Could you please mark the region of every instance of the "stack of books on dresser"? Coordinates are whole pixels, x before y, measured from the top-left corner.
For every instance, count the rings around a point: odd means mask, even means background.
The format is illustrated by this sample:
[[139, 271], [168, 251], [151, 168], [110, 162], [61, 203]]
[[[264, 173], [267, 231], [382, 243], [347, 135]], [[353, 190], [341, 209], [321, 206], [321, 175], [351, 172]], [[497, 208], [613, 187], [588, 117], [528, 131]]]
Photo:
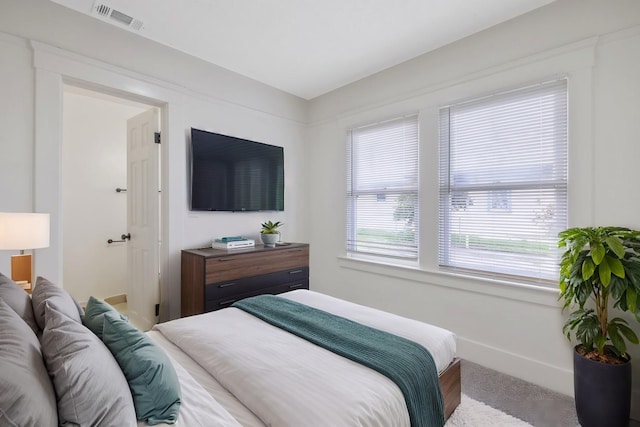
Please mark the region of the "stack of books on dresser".
[[241, 236], [233, 236], [231, 237], [226, 237], [215, 239], [212, 243], [212, 248], [219, 249], [233, 249], [253, 247], [255, 246], [255, 241]]

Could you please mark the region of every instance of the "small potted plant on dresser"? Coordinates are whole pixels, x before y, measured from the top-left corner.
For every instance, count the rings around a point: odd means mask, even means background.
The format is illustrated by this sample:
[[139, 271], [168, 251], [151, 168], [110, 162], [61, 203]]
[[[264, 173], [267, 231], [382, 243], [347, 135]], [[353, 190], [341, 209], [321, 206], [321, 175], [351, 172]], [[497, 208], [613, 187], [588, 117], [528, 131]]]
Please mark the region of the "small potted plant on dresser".
[[261, 239], [265, 247], [275, 247], [277, 242], [279, 241], [280, 235], [278, 228], [283, 225], [280, 221], [276, 222], [268, 221], [261, 224], [262, 228], [261, 233]]
[[563, 310], [568, 308], [572, 310], [563, 328], [563, 332], [570, 340], [572, 332], [579, 344], [574, 347], [574, 387], [576, 408], [579, 422], [584, 427], [606, 426], [611, 427], [628, 426], [630, 409], [631, 383], [631, 360], [627, 352], [626, 341], [638, 345], [638, 337], [626, 320], [609, 312], [612, 308], [621, 312], [629, 312], [640, 322], [640, 232], [620, 227], [588, 227], [567, 229], [559, 234], [559, 247], [566, 248], [560, 262], [560, 299], [564, 300]]

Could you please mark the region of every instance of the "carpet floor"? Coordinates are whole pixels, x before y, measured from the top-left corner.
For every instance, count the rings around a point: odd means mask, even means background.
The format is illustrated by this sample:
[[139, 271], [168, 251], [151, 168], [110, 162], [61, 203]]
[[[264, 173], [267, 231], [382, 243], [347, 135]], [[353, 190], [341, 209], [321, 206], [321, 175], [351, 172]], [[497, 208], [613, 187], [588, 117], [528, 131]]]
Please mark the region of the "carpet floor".
[[[535, 427], [579, 427], [573, 398], [513, 377], [462, 359], [461, 372], [462, 393], [468, 397], [519, 419]], [[475, 427], [495, 426], [512, 427], [520, 426], [524, 424], [495, 424], [491, 422], [486, 424], [454, 424], [454, 426]], [[631, 419], [628, 427], [640, 427], [640, 422]]]
[[531, 425], [510, 415], [470, 398], [462, 393], [461, 402], [449, 419], [444, 427], [482, 427], [486, 426], [497, 427], [531, 427]]
[[575, 406], [573, 398], [493, 370], [463, 359], [461, 367], [462, 392], [469, 397], [520, 419], [536, 427], [575, 427], [579, 425], [575, 410]]

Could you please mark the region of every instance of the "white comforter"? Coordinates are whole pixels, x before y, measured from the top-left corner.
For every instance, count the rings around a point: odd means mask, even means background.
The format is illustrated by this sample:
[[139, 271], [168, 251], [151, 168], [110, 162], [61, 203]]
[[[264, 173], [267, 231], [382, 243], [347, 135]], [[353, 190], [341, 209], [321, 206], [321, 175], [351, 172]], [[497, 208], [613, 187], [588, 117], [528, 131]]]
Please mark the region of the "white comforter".
[[[181, 401], [181, 406], [177, 422], [171, 425], [162, 423], [155, 426], [190, 427], [241, 427], [243, 426], [217, 401], [177, 362], [171, 358], [173, 364], [180, 382], [182, 398]], [[138, 427], [149, 426], [145, 421], [138, 421]]]
[[[378, 373], [270, 325], [238, 309], [231, 308], [181, 319], [154, 326], [157, 331], [191, 357], [268, 426], [409, 426], [409, 417], [402, 393], [392, 381]], [[430, 350], [440, 372], [448, 365], [455, 353], [455, 338], [452, 333], [439, 328], [309, 291], [292, 291], [283, 296], [416, 341]]]

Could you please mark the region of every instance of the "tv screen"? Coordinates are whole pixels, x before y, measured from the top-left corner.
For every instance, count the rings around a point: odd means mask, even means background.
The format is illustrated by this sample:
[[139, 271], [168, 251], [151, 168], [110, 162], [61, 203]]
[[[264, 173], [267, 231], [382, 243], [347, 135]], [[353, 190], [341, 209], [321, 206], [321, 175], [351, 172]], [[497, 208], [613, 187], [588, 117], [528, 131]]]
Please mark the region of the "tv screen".
[[275, 146], [191, 128], [191, 210], [199, 211], [284, 211], [284, 162], [283, 148]]

